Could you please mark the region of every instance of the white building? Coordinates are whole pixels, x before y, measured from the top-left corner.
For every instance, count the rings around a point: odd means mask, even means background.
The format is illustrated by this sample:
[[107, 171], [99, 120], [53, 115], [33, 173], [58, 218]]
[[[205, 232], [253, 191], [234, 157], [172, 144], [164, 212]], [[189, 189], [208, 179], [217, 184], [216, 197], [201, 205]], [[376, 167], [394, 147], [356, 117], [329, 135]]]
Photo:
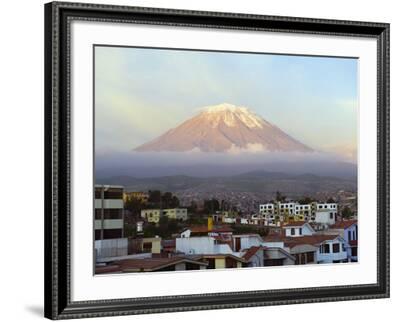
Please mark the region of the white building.
[[263, 239], [257, 234], [242, 234], [238, 235], [232, 235], [232, 246], [234, 251], [237, 252], [241, 251], [244, 249], [248, 249], [254, 246], [258, 246], [262, 245], [263, 241]]
[[283, 202], [279, 202], [278, 201], [277, 206], [279, 210], [279, 214], [288, 215], [294, 215], [295, 213], [295, 206], [298, 204], [295, 202], [287, 202], [281, 203]]
[[355, 262], [358, 261], [358, 224], [357, 220], [344, 220], [336, 223], [329, 229], [329, 233], [339, 234], [346, 242], [348, 257], [351, 261]]
[[176, 238], [176, 251], [181, 252], [188, 255], [203, 254], [211, 255], [218, 254], [233, 254], [233, 252], [229, 245], [225, 244], [217, 244], [215, 238], [206, 236], [199, 237], [191, 237], [187, 238], [187, 237]]
[[109, 185], [95, 185], [95, 218], [94, 222], [95, 236], [95, 240], [112, 239], [117, 239], [123, 237], [124, 222], [123, 217], [123, 210], [124, 206], [123, 201], [123, 186]]
[[311, 227], [311, 225], [306, 222], [292, 222], [283, 226], [286, 238], [287, 237], [295, 237], [310, 236], [314, 234], [315, 234], [315, 230]]
[[274, 214], [274, 211], [275, 207], [274, 203], [268, 203], [266, 204], [260, 204], [259, 207], [259, 212], [263, 214]]
[[331, 210], [327, 210], [323, 209], [325, 210], [317, 210], [315, 214], [315, 219], [314, 221], [319, 224], [329, 225], [333, 225], [335, 222], [336, 215], [336, 211]]
[[[333, 263], [348, 262], [348, 256], [346, 248], [346, 241], [342, 237], [338, 236], [332, 236], [326, 235], [325, 238], [321, 239], [320, 242], [317, 253], [317, 263]], [[319, 235], [322, 236], [324, 235]]]
[[169, 217], [167, 218], [172, 219], [186, 221], [188, 217], [186, 208], [173, 208], [169, 209], [145, 209], [141, 210], [141, 217], [147, 220], [148, 222], [157, 223], [159, 222], [161, 217], [164, 216]]

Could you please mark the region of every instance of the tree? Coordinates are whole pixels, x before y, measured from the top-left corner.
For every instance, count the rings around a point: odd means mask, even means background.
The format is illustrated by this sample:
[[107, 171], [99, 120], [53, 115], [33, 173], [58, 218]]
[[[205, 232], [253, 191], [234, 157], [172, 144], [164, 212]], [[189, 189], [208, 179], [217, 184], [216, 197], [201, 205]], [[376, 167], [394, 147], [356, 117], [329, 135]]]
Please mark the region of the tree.
[[280, 202], [284, 202], [286, 200], [286, 196], [285, 196], [279, 191], [276, 192], [276, 198], [275, 196], [276, 201]]
[[191, 201], [191, 203], [189, 207], [188, 208], [188, 212], [190, 213], [194, 213], [196, 212], [198, 207], [196, 202], [195, 201]]
[[161, 196], [161, 191], [157, 190], [151, 190], [149, 191], [148, 204], [153, 208], [160, 208]]
[[124, 226], [124, 237], [135, 237], [136, 233], [136, 227], [134, 225], [125, 223]]
[[219, 200], [218, 202], [218, 200], [213, 198], [214, 199], [208, 200], [204, 200], [204, 210], [208, 213], [213, 213], [220, 210]]
[[354, 215], [350, 208], [347, 206], [345, 206], [341, 212], [342, 216], [342, 218], [347, 219], [351, 218]]
[[331, 197], [329, 198], [328, 198], [326, 202], [329, 203], [335, 203], [336, 201]]
[[133, 216], [137, 218], [139, 216], [142, 209], [145, 208], [145, 204], [142, 200], [138, 198], [131, 197], [127, 199], [124, 204], [124, 208], [131, 212]]
[[300, 202], [298, 203], [302, 205], [309, 204], [314, 201], [311, 197], [307, 196], [305, 196], [297, 202]]

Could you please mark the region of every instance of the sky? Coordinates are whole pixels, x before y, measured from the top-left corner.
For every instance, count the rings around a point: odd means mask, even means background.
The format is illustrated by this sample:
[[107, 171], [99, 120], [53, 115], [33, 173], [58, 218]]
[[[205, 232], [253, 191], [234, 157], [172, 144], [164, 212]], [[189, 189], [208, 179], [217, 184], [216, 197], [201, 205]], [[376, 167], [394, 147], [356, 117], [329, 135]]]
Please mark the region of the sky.
[[134, 148], [160, 135], [200, 112], [202, 107], [224, 103], [245, 106], [296, 139], [317, 150], [341, 151], [355, 150], [357, 145], [358, 89], [358, 59], [264, 54], [252, 54], [137, 48], [95, 46], [95, 144], [96, 154], [112, 152], [129, 152]]

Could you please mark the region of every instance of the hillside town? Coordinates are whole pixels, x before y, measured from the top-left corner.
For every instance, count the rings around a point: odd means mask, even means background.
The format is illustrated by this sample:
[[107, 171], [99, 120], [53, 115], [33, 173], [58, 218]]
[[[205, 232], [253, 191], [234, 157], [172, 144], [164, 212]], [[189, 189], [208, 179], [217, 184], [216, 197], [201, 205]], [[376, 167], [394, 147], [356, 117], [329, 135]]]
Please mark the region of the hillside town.
[[171, 192], [153, 191], [125, 191], [124, 186], [108, 185], [95, 185], [94, 243], [95, 255], [95, 273], [99, 274], [217, 269], [295, 265], [345, 263], [358, 261], [358, 238], [357, 201], [354, 195], [345, 191], [339, 191], [334, 198], [330, 197], [319, 200], [308, 196], [292, 201], [277, 190], [274, 200], [269, 200], [258, 204], [256, 210], [234, 206], [228, 201], [215, 198], [206, 199], [201, 203], [192, 201], [183, 206], [180, 199]]

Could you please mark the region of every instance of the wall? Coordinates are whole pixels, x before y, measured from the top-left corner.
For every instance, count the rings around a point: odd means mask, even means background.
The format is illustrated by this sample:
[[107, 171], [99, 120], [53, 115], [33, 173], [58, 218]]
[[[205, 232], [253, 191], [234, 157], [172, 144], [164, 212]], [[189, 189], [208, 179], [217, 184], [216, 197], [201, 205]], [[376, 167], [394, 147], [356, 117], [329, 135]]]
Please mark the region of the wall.
[[214, 238], [208, 237], [191, 237], [189, 238], [176, 238], [176, 250], [182, 252], [186, 254], [213, 254], [214, 252]]
[[[2, 154], [0, 172], [2, 183], [0, 187], [3, 200], [7, 200], [2, 209], [2, 214], [7, 214], [3, 227], [14, 227], [10, 229], [4, 229], [0, 235], [2, 255], [11, 265], [0, 265], [1, 301], [2, 305], [1, 316], [3, 321], [42, 321], [43, 289], [43, 115], [43, 0], [26, 0], [24, 1], [6, 1], [2, 3], [0, 68], [1, 92], [1, 100], [0, 137]], [[317, 0], [282, 0], [278, 1], [252, 0], [207, 0], [197, 1], [175, 0], [84, 0], [88, 2], [98, 2], [118, 4], [255, 13], [260, 14], [317, 17], [325, 18], [391, 22], [391, 65], [392, 69], [391, 82], [392, 122], [396, 126], [400, 121], [400, 93], [397, 89], [400, 85], [400, 36], [400, 16], [398, 8], [398, 1], [390, 0], [373, 1], [369, 0], [361, 1], [339, 0], [329, 2]], [[400, 277], [396, 273], [400, 268], [400, 256], [392, 256], [392, 298], [388, 300], [377, 300], [323, 303], [302, 305], [264, 307], [166, 314], [144, 315], [134, 317], [135, 322], [149, 322], [173, 320], [177, 322], [217, 320], [241, 321], [246, 320], [262, 320], [267, 316], [269, 321], [281, 321], [288, 311], [296, 312], [297, 321], [321, 321], [321, 315], [326, 322], [338, 321], [336, 314], [326, 314], [337, 312], [351, 321], [376, 320], [393, 320], [400, 304]], [[392, 144], [392, 182], [399, 182], [400, 162], [399, 144]], [[90, 319], [90, 321], [132, 321], [133, 317], [126, 317]], [[400, 127], [392, 126], [392, 142], [399, 142]], [[400, 223], [400, 216], [392, 216], [392, 227], [398, 227]], [[35, 187], [27, 194], [16, 193], [31, 184]], [[392, 241], [395, 246], [400, 243], [400, 234], [392, 234]], [[394, 184], [391, 191], [395, 197], [400, 194], [400, 187]], [[23, 204], [30, 205], [29, 211], [20, 211]], [[16, 234], [29, 237], [29, 244], [26, 238], [15, 238]], [[14, 240], [13, 245], [9, 248], [9, 240]], [[14, 219], [18, 210], [18, 222]]]
[[99, 259], [107, 257], [111, 257], [124, 256], [128, 254], [128, 239], [126, 238], [121, 238], [119, 239], [96, 240], [95, 243], [95, 248], [97, 252], [97, 258]]

